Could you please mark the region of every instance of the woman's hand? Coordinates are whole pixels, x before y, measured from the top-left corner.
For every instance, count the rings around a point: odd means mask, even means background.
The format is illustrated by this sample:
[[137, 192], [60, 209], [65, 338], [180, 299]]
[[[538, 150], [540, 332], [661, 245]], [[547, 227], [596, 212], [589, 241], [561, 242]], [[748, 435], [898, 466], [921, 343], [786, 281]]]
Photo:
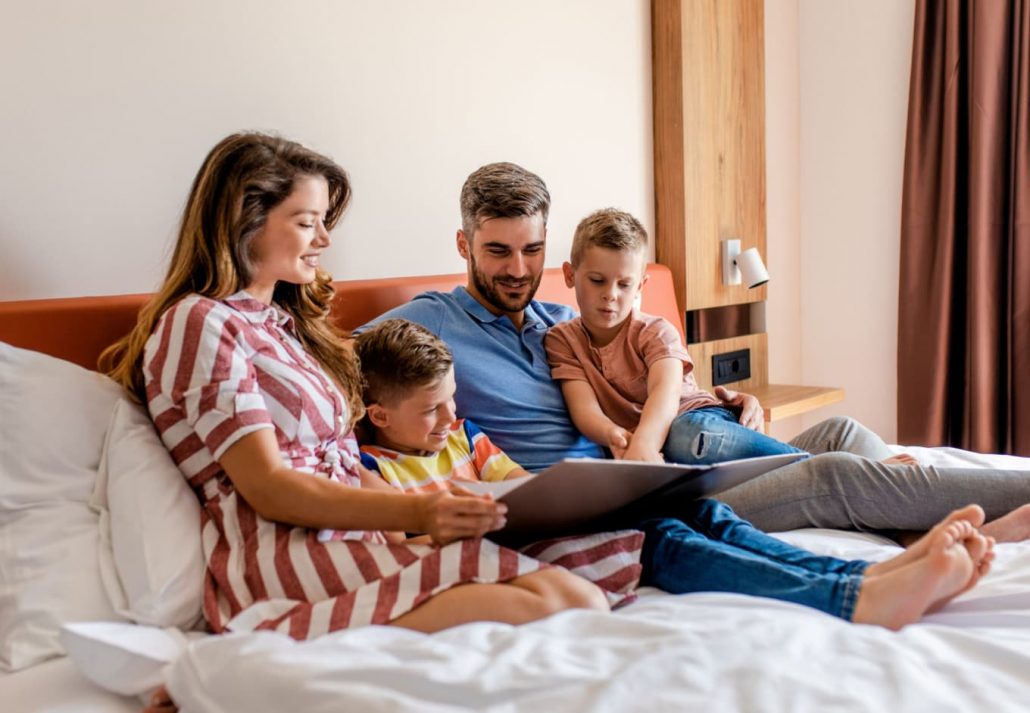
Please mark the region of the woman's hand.
[[419, 498], [419, 512], [422, 525], [419, 529], [429, 535], [435, 544], [444, 545], [459, 539], [480, 537], [491, 531], [502, 528], [506, 524], [505, 514], [508, 506], [497, 502], [489, 495], [481, 496], [453, 484], [449, 490], [413, 496]]

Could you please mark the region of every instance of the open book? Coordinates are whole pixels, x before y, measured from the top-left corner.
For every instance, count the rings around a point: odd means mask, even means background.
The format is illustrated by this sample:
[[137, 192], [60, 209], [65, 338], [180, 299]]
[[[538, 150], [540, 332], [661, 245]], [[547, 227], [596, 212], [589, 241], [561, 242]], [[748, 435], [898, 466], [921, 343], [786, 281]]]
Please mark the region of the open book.
[[709, 465], [662, 464], [587, 458], [562, 461], [535, 475], [501, 482], [460, 482], [461, 486], [478, 493], [489, 493], [508, 506], [507, 523], [504, 529], [490, 538], [506, 542], [581, 532], [595, 526], [603, 526], [603, 517], [647, 496], [660, 497], [665, 492], [679, 499], [709, 497], [802, 458], [806, 454], [785, 454], [730, 461]]

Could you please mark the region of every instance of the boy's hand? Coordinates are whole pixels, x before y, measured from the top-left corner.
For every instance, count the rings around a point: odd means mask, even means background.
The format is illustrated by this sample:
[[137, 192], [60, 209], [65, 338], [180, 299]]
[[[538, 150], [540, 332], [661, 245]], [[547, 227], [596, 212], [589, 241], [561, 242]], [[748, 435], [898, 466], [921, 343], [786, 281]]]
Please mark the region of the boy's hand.
[[665, 463], [664, 458], [660, 451], [648, 446], [643, 446], [639, 445], [635, 442], [631, 442], [630, 446], [626, 450], [621, 458], [623, 460], [659, 463]]
[[613, 426], [609, 432], [608, 441], [608, 447], [615, 459], [623, 459], [626, 451], [629, 447], [632, 436], [631, 432], [619, 426]]
[[739, 409], [740, 413], [739, 420], [740, 424], [752, 430], [761, 431], [764, 419], [763, 412], [758, 399], [750, 394], [729, 390], [722, 386], [716, 386], [714, 390], [715, 396], [728, 406], [735, 409]]
[[480, 496], [464, 488], [452, 484], [451, 489], [422, 495], [414, 496], [420, 498], [419, 506], [422, 525], [420, 529], [428, 534], [435, 544], [444, 545], [456, 540], [483, 536], [488, 532], [502, 528], [506, 522], [504, 516], [508, 506], [497, 502], [489, 495]]

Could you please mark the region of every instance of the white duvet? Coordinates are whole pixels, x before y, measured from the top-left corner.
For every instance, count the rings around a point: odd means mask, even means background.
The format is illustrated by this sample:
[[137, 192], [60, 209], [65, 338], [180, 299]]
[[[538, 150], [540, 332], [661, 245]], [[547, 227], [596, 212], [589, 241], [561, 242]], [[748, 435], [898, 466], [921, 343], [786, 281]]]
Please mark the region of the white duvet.
[[[519, 628], [496, 624], [469, 625], [428, 636], [385, 626], [343, 632], [302, 644], [272, 632], [212, 637], [193, 642], [165, 672], [169, 687], [183, 711], [454, 711], [481, 710], [542, 713], [566, 711], [852, 711], [1030, 711], [1030, 543], [999, 546], [995, 570], [978, 587], [922, 622], [896, 633], [872, 626], [853, 625], [799, 606], [743, 596], [719, 594], [669, 595], [647, 590], [639, 601], [611, 615], [571, 611]], [[784, 534], [784, 539], [826, 554], [882, 560], [898, 550], [877, 537], [810, 529]], [[908, 449], [926, 462], [1029, 467], [1029, 460], [967, 455], [961, 451]]]

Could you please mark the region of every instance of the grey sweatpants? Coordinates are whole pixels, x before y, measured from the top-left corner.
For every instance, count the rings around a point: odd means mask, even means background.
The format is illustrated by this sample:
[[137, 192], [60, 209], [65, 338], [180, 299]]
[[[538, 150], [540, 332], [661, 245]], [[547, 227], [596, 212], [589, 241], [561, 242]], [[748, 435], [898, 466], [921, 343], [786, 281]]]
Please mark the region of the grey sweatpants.
[[732, 507], [738, 515], [764, 531], [780, 531], [805, 527], [865, 530], [927, 530], [951, 511], [971, 503], [982, 505], [989, 522], [1030, 501], [1030, 472], [971, 468], [940, 468], [929, 466], [886, 465], [877, 461], [892, 454], [879, 437], [851, 418], [833, 418], [816, 425], [791, 441], [792, 445], [818, 455], [778, 469], [715, 496]]

